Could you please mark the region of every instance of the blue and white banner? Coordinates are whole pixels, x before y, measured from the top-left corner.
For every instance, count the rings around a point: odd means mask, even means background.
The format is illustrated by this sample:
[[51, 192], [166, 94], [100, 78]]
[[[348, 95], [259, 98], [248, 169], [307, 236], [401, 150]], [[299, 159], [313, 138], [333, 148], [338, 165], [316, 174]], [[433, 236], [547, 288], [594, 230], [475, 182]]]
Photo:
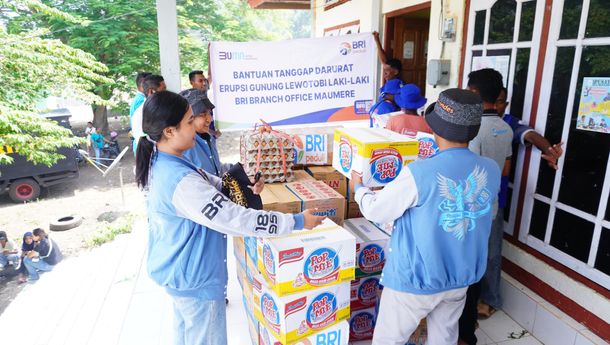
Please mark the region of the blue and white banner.
[[371, 33], [344, 36], [269, 42], [213, 42], [210, 48], [216, 123], [222, 129], [250, 128], [261, 118], [272, 125], [293, 125], [317, 123], [333, 123], [358, 120], [368, 120], [368, 111], [373, 102], [375, 94], [376, 48]]

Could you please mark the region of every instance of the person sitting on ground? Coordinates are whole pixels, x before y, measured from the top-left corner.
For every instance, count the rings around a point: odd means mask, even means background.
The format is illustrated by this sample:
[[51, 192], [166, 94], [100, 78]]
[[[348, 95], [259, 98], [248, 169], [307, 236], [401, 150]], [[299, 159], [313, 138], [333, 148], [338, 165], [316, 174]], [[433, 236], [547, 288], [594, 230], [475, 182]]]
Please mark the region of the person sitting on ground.
[[[205, 97], [209, 99], [208, 94], [209, 89], [210, 85], [210, 81], [211, 73], [209, 73], [209, 78], [205, 78], [203, 71], [199, 70], [194, 70], [189, 73], [189, 80], [191, 85], [193, 89], [198, 89], [204, 93]], [[220, 130], [215, 128], [215, 124], [213, 118], [213, 113], [210, 109], [210, 116], [212, 117], [212, 121], [210, 123], [208, 133], [214, 137], [218, 139], [221, 135]]]
[[203, 92], [194, 88], [185, 90], [180, 93], [189, 103], [192, 109], [194, 118], [193, 124], [197, 133], [195, 137], [196, 141], [194, 147], [184, 152], [183, 156], [196, 166], [215, 176], [220, 177], [231, 168], [232, 164], [222, 164], [218, 152], [216, 144], [216, 138], [210, 134], [210, 124], [212, 120], [211, 112], [214, 108], [214, 106], [205, 95]]
[[63, 256], [59, 247], [56, 242], [49, 238], [44, 230], [40, 228], [38, 228], [32, 231], [33, 239], [36, 243], [34, 250], [30, 251], [27, 256], [24, 257], [23, 263], [27, 270], [29, 276], [28, 277], [29, 281], [35, 281], [39, 279], [39, 272], [47, 272], [52, 270], [63, 258]]
[[[24, 233], [21, 248], [21, 258], [22, 262], [25, 257], [34, 249], [35, 244], [33, 238], [33, 233], [29, 231]], [[28, 273], [27, 269], [24, 265], [20, 265], [19, 269], [18, 267], [20, 277], [19, 278], [19, 282], [22, 283], [26, 282]]]
[[356, 200], [364, 217], [376, 223], [394, 223], [387, 259], [380, 282], [384, 286], [373, 337], [372, 345], [405, 344], [423, 318], [427, 318], [428, 344], [456, 344], [458, 340], [458, 319], [465, 302], [467, 287], [480, 280], [485, 271], [488, 239], [492, 220], [492, 207], [500, 187], [500, 170], [494, 161], [471, 152], [467, 144], [478, 134], [483, 109], [480, 96], [468, 91], [459, 89], [448, 89], [441, 93], [434, 110], [425, 118], [441, 151], [433, 157], [404, 166], [396, 179], [389, 183], [379, 193], [362, 186], [362, 176], [352, 172]]
[[12, 264], [14, 269], [18, 269], [20, 264], [20, 258], [18, 250], [13, 241], [9, 239], [5, 231], [0, 231], [0, 270], [4, 269], [10, 263]]
[[[143, 88], [144, 96], [147, 98], [153, 94], [162, 91], [166, 91], [166, 85], [163, 77], [159, 75], [148, 75], [144, 80], [142, 84]], [[143, 107], [143, 103], [140, 107], [135, 110], [132, 120], [132, 135], [135, 139], [133, 142], [133, 151], [135, 156], [137, 150], [138, 141], [144, 134], [142, 128], [142, 120], [143, 116], [142, 113]]]
[[405, 84], [394, 98], [395, 102], [402, 110], [403, 114], [391, 115], [385, 128], [401, 134], [416, 132], [423, 132], [432, 134], [432, 130], [426, 122], [424, 117], [418, 115], [417, 110], [425, 105], [427, 99], [421, 95], [420, 89], [414, 84]]

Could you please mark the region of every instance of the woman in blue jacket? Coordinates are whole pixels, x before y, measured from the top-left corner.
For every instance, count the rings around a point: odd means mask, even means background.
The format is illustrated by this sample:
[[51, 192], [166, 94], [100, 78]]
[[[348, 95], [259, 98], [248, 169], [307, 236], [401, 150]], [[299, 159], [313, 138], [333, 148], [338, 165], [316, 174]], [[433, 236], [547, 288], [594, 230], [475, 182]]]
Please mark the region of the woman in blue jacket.
[[[164, 287], [173, 300], [175, 344], [194, 344], [223, 345], [227, 343], [224, 291], [227, 283], [227, 235], [270, 237], [289, 234], [294, 230], [316, 227], [323, 218], [315, 216], [309, 209], [298, 215], [252, 210], [236, 205], [220, 192], [221, 180], [183, 159], [182, 154], [196, 143], [192, 109], [184, 98], [167, 90], [150, 96], [143, 106], [143, 130], [146, 136], [139, 139], [136, 164], [136, 179], [139, 186], [148, 191], [147, 203], [149, 227], [149, 236], [147, 260], [148, 273], [155, 282]], [[263, 182], [259, 182], [252, 188], [256, 194], [262, 190]]]

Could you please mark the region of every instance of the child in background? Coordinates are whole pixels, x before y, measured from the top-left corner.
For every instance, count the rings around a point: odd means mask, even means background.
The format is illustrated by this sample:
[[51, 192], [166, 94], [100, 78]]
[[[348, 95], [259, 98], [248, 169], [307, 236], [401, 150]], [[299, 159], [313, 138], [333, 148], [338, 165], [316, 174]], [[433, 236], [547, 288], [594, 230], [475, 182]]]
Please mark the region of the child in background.
[[94, 129], [93, 133], [91, 135], [91, 139], [96, 158], [96, 162], [97, 164], [101, 164], [100, 158], [101, 156], [101, 151], [104, 145], [105, 140], [99, 129]]
[[[513, 133], [512, 129], [498, 114], [496, 103], [503, 87], [503, 77], [498, 71], [488, 68], [472, 72], [468, 75], [468, 90], [480, 95], [483, 102], [483, 112], [480, 129], [477, 135], [469, 144], [469, 149], [476, 154], [493, 159], [502, 173], [502, 177], [508, 176], [511, 162]], [[498, 278], [502, 258], [501, 253], [503, 230], [501, 226], [496, 226], [502, 222], [496, 222], [490, 233], [488, 247], [489, 251], [487, 261], [486, 273], [481, 282], [472, 285], [469, 289], [466, 303], [460, 321], [460, 337], [462, 342], [471, 345], [476, 344], [477, 340], [475, 334], [476, 322], [478, 315], [477, 306], [482, 282], [486, 282], [484, 277], [496, 275], [492, 272], [497, 270]], [[492, 218], [496, 219], [498, 212], [498, 202], [494, 202]], [[497, 183], [501, 184], [501, 179], [498, 179]]]
[[[29, 255], [34, 249], [35, 244], [33, 238], [33, 233], [28, 231], [24, 233], [21, 248], [21, 259]], [[28, 273], [25, 265], [20, 265], [19, 270], [19, 283], [23, 283], [27, 282], [27, 277]]]
[[88, 122], [85, 131], [86, 136], [87, 140], [86, 147], [87, 145], [87, 153], [90, 154], [91, 154], [91, 148], [92, 144], [91, 139], [91, 135], [96, 132], [96, 128], [94, 127], [92, 122]]
[[405, 84], [395, 96], [394, 100], [401, 109], [404, 114], [391, 115], [385, 128], [401, 134], [416, 132], [423, 132], [432, 134], [432, 130], [423, 117], [418, 115], [417, 110], [425, 105], [427, 101], [427, 99], [421, 95], [420, 89], [414, 84]]

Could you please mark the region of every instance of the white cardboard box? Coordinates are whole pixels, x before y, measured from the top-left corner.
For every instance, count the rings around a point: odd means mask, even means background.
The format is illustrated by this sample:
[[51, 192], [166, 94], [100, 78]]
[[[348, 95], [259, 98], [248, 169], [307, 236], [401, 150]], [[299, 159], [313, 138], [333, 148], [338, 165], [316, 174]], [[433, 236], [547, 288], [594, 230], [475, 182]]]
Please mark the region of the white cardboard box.
[[265, 238], [259, 242], [258, 268], [269, 286], [278, 296], [309, 290], [350, 281], [355, 278], [354, 271], [356, 252], [356, 239], [351, 233], [327, 218], [322, 224], [313, 230], [298, 232], [286, 237], [278, 238]]
[[[291, 345], [348, 345], [349, 341], [349, 325], [348, 321], [341, 321], [340, 323], [325, 329], [315, 334], [309, 336], [296, 342], [288, 344]], [[271, 335], [271, 333], [264, 327], [260, 325], [259, 336], [259, 345], [289, 345], [282, 343]]]
[[356, 268], [355, 277], [361, 277], [380, 274], [385, 264], [388, 252], [390, 236], [374, 224], [364, 218], [355, 218], [345, 220], [343, 227], [356, 237]]

